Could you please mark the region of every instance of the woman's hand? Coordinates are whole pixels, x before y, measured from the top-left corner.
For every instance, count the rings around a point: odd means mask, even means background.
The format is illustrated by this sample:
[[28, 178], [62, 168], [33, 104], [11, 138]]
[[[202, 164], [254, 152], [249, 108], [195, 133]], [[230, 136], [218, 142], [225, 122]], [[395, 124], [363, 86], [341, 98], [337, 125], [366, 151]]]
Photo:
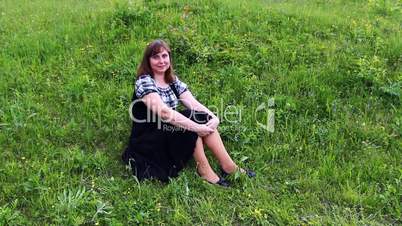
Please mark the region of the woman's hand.
[[196, 127], [195, 132], [199, 135], [197, 136], [203, 137], [208, 135], [214, 132], [214, 129], [212, 129], [206, 125], [204, 124], [198, 124], [197, 129]]
[[208, 121], [205, 125], [214, 130], [217, 129], [217, 128], [219, 124], [220, 123], [218, 118], [216, 117], [214, 117]]

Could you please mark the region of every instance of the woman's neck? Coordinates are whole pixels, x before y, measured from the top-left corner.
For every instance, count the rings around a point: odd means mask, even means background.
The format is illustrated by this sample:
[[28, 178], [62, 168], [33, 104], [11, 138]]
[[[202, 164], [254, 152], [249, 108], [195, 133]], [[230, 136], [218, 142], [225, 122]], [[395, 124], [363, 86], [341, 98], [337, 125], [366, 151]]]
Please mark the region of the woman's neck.
[[163, 87], [163, 86], [167, 84], [165, 81], [165, 77], [164, 74], [158, 74], [154, 73], [154, 79], [158, 85]]

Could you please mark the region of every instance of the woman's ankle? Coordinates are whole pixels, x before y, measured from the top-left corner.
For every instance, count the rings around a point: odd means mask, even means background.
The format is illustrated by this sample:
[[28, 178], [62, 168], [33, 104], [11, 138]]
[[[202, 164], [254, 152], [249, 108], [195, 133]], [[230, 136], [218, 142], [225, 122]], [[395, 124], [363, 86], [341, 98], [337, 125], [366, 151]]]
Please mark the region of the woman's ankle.
[[199, 176], [208, 181], [214, 183], [219, 180], [219, 176], [212, 170], [213, 169], [207, 166], [206, 167], [198, 166], [197, 166], [197, 169], [196, 169]]
[[230, 164], [222, 164], [221, 166], [223, 171], [229, 174], [234, 173], [238, 168], [238, 166], [234, 163]]

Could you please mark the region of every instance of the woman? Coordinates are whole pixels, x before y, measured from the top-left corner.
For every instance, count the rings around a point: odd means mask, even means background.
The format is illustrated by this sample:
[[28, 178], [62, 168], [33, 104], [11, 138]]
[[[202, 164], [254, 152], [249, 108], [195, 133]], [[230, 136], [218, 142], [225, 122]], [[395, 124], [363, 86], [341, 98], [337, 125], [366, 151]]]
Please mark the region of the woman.
[[[225, 176], [234, 173], [238, 170], [253, 178], [256, 173], [238, 167], [226, 151], [217, 128], [220, 120], [208, 109], [196, 100], [188, 89], [186, 84], [180, 81], [178, 77], [174, 75], [171, 59], [171, 52], [169, 47], [163, 40], [155, 40], [146, 47], [141, 64], [138, 69], [132, 108], [133, 124], [129, 143], [122, 157], [124, 162], [132, 167], [133, 172], [139, 180], [150, 178], [155, 178], [167, 183], [169, 178], [176, 177], [178, 173], [193, 156], [197, 165], [197, 173], [210, 183], [228, 187], [228, 182], [223, 178], [218, 176], [211, 167], [204, 153], [204, 144], [208, 146], [218, 160], [221, 167], [221, 173]], [[187, 109], [179, 112], [175, 110], [180, 100]]]

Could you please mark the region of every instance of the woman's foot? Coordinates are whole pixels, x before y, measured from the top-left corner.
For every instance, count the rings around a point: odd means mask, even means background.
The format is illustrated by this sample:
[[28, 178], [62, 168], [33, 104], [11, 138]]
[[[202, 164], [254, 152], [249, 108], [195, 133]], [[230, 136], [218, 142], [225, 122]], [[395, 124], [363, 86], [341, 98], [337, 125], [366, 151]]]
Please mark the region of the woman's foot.
[[229, 187], [229, 183], [223, 178], [219, 177], [212, 169], [213, 168], [207, 167], [197, 166], [197, 171], [198, 175], [204, 179], [211, 184], [214, 184], [219, 185], [225, 187]]
[[223, 177], [226, 177], [237, 172], [238, 170], [241, 173], [246, 175], [251, 178], [256, 176], [256, 173], [253, 171], [249, 169], [245, 169], [241, 168], [236, 165], [232, 166], [221, 167], [220, 169], [222, 178]]
[[197, 172], [199, 176], [200, 176], [204, 179], [211, 183], [215, 183], [219, 181], [219, 176], [209, 167], [198, 165], [197, 168]]

